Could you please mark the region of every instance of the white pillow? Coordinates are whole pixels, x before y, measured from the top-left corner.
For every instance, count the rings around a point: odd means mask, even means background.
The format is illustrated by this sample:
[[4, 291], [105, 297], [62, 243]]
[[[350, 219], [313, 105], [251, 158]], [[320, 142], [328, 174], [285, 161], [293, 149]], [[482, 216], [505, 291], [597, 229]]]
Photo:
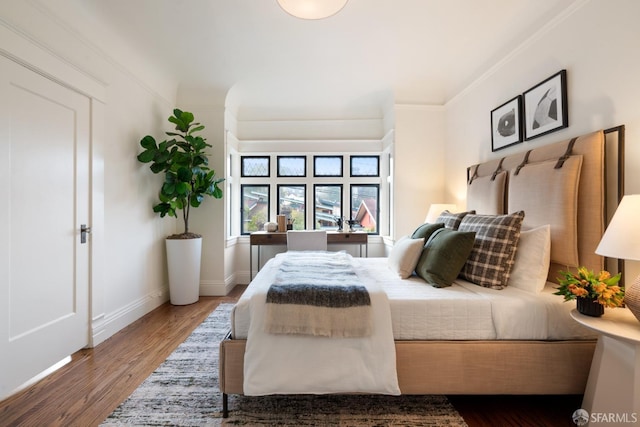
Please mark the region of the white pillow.
[[408, 236], [404, 236], [397, 241], [390, 252], [388, 259], [388, 267], [397, 274], [400, 278], [405, 279], [411, 276], [422, 253], [424, 245], [424, 238], [412, 239]]
[[529, 292], [536, 293], [541, 292], [546, 284], [549, 268], [551, 248], [550, 229], [550, 225], [545, 225], [527, 230], [522, 230], [515, 257], [515, 262], [512, 268], [508, 282], [508, 286], [512, 286]]

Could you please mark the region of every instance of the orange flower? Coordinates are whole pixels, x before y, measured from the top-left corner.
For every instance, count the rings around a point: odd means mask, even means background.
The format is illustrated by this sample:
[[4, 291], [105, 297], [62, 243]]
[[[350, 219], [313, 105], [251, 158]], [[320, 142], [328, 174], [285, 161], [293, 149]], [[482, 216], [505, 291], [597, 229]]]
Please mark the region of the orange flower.
[[598, 282], [598, 283], [593, 285], [593, 289], [597, 294], [601, 294], [607, 291], [607, 286], [606, 284], [602, 282]]
[[588, 295], [588, 291], [586, 289], [579, 287], [575, 286], [571, 287], [571, 285], [569, 288], [571, 292], [575, 295], [579, 297], [587, 296]]
[[624, 289], [617, 285], [621, 277], [620, 272], [613, 277], [607, 270], [601, 270], [596, 274], [585, 267], [579, 267], [576, 272], [564, 271], [560, 271], [561, 276], [558, 280], [559, 286], [554, 294], [563, 296], [566, 301], [578, 298], [591, 298], [595, 299], [601, 304], [606, 307], [618, 307], [622, 305], [624, 301]]

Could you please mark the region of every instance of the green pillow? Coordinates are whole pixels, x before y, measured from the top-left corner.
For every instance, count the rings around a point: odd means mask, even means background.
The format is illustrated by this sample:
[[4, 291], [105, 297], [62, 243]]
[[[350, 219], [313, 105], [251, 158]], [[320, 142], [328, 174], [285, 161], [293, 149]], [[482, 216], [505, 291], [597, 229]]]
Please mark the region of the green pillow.
[[419, 239], [424, 238], [426, 242], [435, 231], [439, 229], [444, 227], [446, 225], [443, 223], [424, 223], [415, 230], [411, 236], [412, 239]]
[[442, 228], [435, 231], [426, 243], [420, 258], [416, 266], [416, 274], [430, 284], [438, 288], [450, 286], [459, 274], [471, 252], [475, 241], [475, 232], [461, 232], [446, 228]]

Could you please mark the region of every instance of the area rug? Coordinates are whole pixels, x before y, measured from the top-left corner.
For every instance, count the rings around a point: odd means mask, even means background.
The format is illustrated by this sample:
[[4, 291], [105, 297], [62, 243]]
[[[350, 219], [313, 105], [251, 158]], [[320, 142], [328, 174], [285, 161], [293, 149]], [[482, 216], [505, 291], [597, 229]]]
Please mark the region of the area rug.
[[221, 304], [121, 405], [103, 422], [100, 426], [209, 426], [232, 425], [261, 426], [466, 426], [465, 422], [445, 396], [379, 396], [375, 395], [287, 396], [249, 397], [234, 395], [229, 396], [229, 418], [222, 419], [222, 399], [218, 384], [218, 365], [219, 343], [229, 330], [229, 318], [232, 304]]

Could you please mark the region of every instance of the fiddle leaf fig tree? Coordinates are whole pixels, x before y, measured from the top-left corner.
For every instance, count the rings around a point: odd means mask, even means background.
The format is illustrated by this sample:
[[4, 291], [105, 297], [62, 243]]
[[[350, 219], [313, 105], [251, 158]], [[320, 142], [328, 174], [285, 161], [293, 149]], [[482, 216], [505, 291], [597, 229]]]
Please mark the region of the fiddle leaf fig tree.
[[218, 186], [225, 178], [215, 178], [215, 171], [209, 168], [207, 155], [204, 150], [211, 146], [203, 137], [195, 134], [205, 129], [203, 125], [194, 121], [194, 115], [189, 112], [174, 109], [168, 121], [175, 124], [175, 132], [165, 132], [170, 138], [158, 143], [152, 136], [147, 135], [139, 142], [144, 151], [136, 157], [141, 163], [151, 163], [150, 168], [153, 173], [164, 173], [164, 182], [159, 193], [160, 202], [153, 207], [153, 211], [163, 217], [167, 215], [177, 217], [177, 212], [181, 211], [184, 224], [184, 232], [168, 238], [194, 238], [202, 236], [189, 232], [189, 216], [191, 208], [198, 208], [207, 195], [219, 199], [223, 196], [222, 189]]

